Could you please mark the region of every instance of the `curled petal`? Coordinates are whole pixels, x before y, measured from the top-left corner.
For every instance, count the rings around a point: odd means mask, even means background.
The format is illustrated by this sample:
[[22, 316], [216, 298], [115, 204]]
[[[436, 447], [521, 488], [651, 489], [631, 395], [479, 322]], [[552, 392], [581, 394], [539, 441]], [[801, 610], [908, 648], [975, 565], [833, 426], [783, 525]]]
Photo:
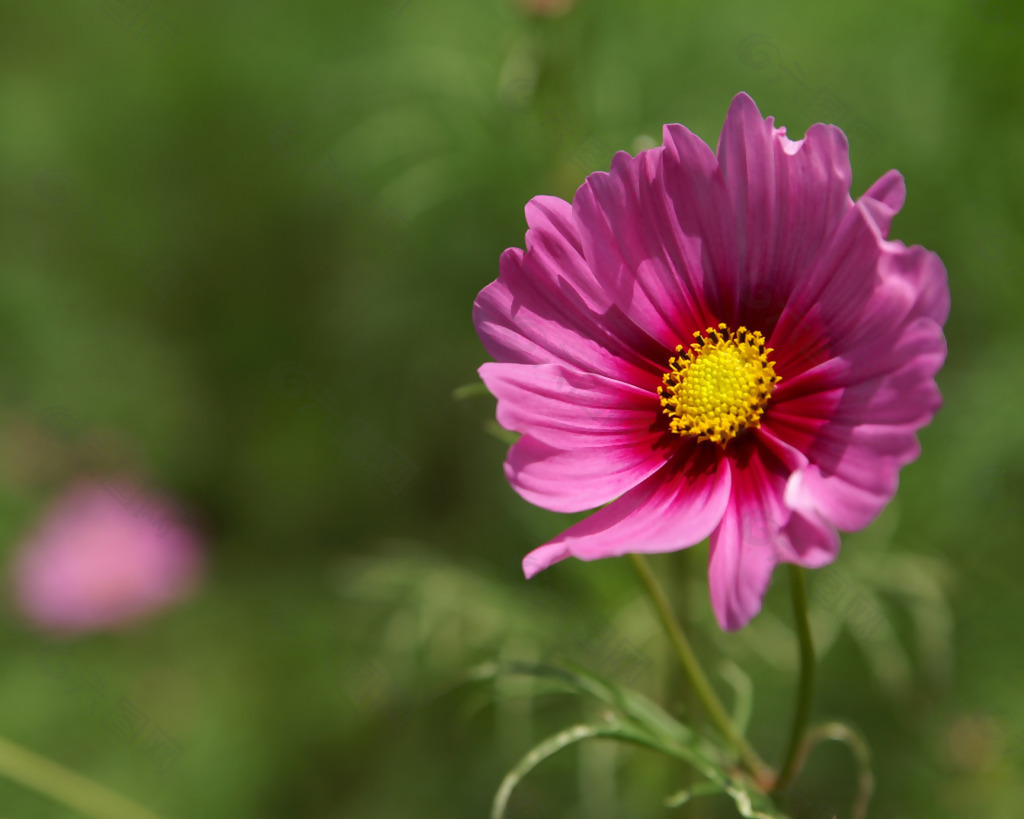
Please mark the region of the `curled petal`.
[[942, 402], [934, 378], [946, 357], [946, 342], [940, 326], [948, 310], [948, 292], [943, 265], [928, 251], [886, 243], [878, 269], [882, 282], [874, 289], [857, 325], [837, 325], [830, 349], [833, 356], [779, 384], [767, 422], [776, 435], [806, 454], [810, 464], [793, 477], [787, 489], [787, 502], [798, 509], [815, 510], [840, 529], [855, 530], [867, 525], [895, 495], [899, 470], [919, 455], [916, 432], [928, 423]]
[[775, 566], [781, 561], [809, 567], [819, 567], [833, 561], [839, 549], [838, 533], [813, 510], [808, 513], [790, 508], [783, 500], [786, 482], [794, 467], [807, 462], [802, 455], [764, 431], [742, 440], [730, 460], [732, 493], [721, 524], [711, 536], [709, 575], [712, 605], [722, 629], [735, 630], [743, 627], [759, 612]]
[[881, 235], [887, 238], [893, 217], [901, 210], [906, 198], [906, 189], [904, 180], [901, 174], [895, 170], [890, 170], [876, 181], [865, 193], [861, 200], [867, 208]]
[[668, 465], [631, 491], [527, 555], [523, 562], [524, 574], [529, 577], [568, 557], [589, 560], [619, 556], [629, 553], [650, 553], [674, 551], [699, 543], [719, 524], [728, 502], [730, 490], [730, 472], [724, 459], [717, 457], [712, 448], [691, 444]]

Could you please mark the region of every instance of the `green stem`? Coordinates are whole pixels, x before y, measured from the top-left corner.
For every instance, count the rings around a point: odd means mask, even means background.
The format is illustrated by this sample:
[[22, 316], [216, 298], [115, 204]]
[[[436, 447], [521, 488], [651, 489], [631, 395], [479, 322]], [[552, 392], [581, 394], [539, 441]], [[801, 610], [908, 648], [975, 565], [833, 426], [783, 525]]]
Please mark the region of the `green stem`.
[[43, 757], [37, 755], [5, 739], [0, 737], [0, 774], [24, 786], [47, 796], [93, 819], [158, 819], [155, 814], [94, 782]]
[[797, 701], [788, 748], [780, 774], [773, 788], [773, 793], [782, 794], [791, 783], [799, 771], [802, 758], [801, 750], [810, 714], [813, 696], [815, 669], [815, 654], [809, 624], [805, 577], [802, 567], [789, 564], [789, 575], [793, 608], [800, 648], [800, 675]]
[[[678, 567], [678, 571], [668, 592], [670, 599], [677, 601], [673, 610], [684, 634], [689, 631], [691, 620], [691, 601], [688, 593], [694, 555], [693, 550], [685, 549], [674, 554], [674, 562]], [[687, 717], [696, 728], [696, 717], [700, 707], [692, 686], [682, 683], [683, 672], [679, 666], [672, 664], [668, 677], [669, 691], [681, 691], [681, 703]], [[685, 819], [706, 819], [707, 815], [705, 800], [690, 799], [681, 808], [681, 816]], [[681, 781], [688, 791], [700, 787], [707, 782], [703, 775], [695, 768], [689, 767], [682, 772]]]
[[630, 558], [651, 599], [674, 648], [693, 690], [717, 728], [736, 750], [744, 765], [760, 784], [770, 779], [770, 770], [753, 748], [736, 728], [711, 685], [678, 621], [666, 596], [644, 556], [639, 554], [629, 554]]

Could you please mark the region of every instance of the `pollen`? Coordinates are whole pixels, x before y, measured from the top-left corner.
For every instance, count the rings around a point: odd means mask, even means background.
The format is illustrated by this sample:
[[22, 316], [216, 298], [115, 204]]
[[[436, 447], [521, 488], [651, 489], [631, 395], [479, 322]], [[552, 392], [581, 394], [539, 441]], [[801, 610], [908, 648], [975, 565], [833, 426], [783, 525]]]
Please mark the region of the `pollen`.
[[676, 346], [676, 355], [669, 359], [669, 370], [663, 375], [663, 385], [657, 388], [663, 412], [668, 416], [671, 431], [683, 436], [694, 436], [700, 441], [712, 441], [724, 448], [728, 442], [745, 430], [759, 427], [768, 401], [775, 386], [780, 380], [769, 357], [773, 350], [766, 347], [762, 334], [742, 326], [733, 334], [723, 322], [717, 328], [709, 327], [702, 333], [697, 331], [689, 347]]

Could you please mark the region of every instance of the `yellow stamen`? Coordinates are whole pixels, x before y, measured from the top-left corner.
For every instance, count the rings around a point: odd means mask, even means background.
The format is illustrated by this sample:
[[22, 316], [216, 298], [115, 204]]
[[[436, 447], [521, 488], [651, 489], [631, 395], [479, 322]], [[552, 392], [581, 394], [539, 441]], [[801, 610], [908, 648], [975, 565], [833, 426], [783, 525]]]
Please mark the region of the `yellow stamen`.
[[733, 334], [723, 322], [716, 328], [708, 327], [704, 333], [694, 332], [695, 341], [686, 350], [681, 344], [675, 349], [678, 355], [669, 359], [669, 370], [663, 377], [663, 386], [658, 387], [662, 409], [669, 418], [672, 432], [685, 436], [696, 436], [699, 441], [713, 441], [723, 447], [745, 429], [759, 427], [768, 400], [780, 377], [775, 374], [774, 363], [767, 356], [774, 350], [765, 347], [765, 340], [761, 333], [742, 326]]

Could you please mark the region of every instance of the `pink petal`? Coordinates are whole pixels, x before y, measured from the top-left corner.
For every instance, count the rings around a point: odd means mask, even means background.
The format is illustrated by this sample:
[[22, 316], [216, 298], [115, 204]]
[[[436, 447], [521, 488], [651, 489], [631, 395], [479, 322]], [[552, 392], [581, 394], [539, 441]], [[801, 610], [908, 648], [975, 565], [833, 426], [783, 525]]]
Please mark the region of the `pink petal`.
[[777, 556], [780, 562], [791, 563], [807, 568], [819, 568], [832, 562], [838, 555], [840, 547], [839, 533], [816, 509], [798, 509], [789, 503], [787, 491], [794, 475], [808, 466], [808, 459], [803, 453], [774, 436], [769, 429], [762, 427], [757, 434], [759, 442], [776, 456], [785, 465], [782, 474], [788, 474], [788, 478], [780, 483], [777, 479], [772, 481], [772, 491], [775, 497], [781, 496], [783, 506], [789, 509], [788, 520], [780, 524], [779, 534], [774, 543]]
[[947, 272], [940, 258], [934, 253], [920, 246], [907, 247], [901, 242], [885, 242], [886, 251], [881, 260], [881, 271], [886, 278], [899, 281], [914, 293], [914, 304], [907, 318], [927, 317], [940, 326], [945, 324], [950, 310], [950, 297]]
[[894, 216], [901, 210], [906, 198], [906, 191], [904, 179], [898, 171], [890, 170], [876, 181], [863, 196], [861, 200], [865, 205], [883, 237], [887, 236]]
[[555, 289], [569, 288], [579, 294], [588, 308], [594, 312], [603, 312], [609, 305], [607, 293], [582, 255], [583, 249], [579, 239], [579, 232], [571, 204], [557, 197], [549, 196], [536, 196], [528, 202], [525, 211], [528, 226], [525, 241], [533, 272], [544, 280], [546, 286]]
[[487, 389], [498, 398], [497, 420], [506, 429], [529, 434], [541, 442], [559, 449], [618, 446], [633, 446], [647, 450], [664, 435], [665, 424], [656, 424], [661, 414], [659, 398], [655, 390], [657, 382], [646, 389], [594, 374], [581, 372], [561, 365], [537, 365], [486, 363], [478, 369]]
[[948, 313], [948, 291], [945, 270], [937, 256], [921, 248], [909, 248], [883, 239], [863, 200], [851, 209], [809, 275], [793, 293], [768, 343], [776, 350], [777, 371], [785, 382], [832, 358], [841, 357], [872, 367], [877, 358], [869, 351], [893, 345], [906, 326], [921, 316], [941, 325]]
[[712, 606], [720, 626], [726, 630], [736, 630], [745, 625], [760, 609], [774, 568], [778, 561], [774, 545], [782, 522], [789, 516], [772, 494], [763, 495], [759, 483], [764, 482], [764, 476], [751, 474], [752, 469], [765, 469], [758, 459], [740, 467], [730, 459], [733, 493], [720, 525], [712, 532], [710, 541], [709, 580]]
[[[821, 516], [835, 526], [846, 531], [855, 531], [869, 524], [891, 499], [896, 491], [899, 463], [879, 463], [871, 445], [870, 436], [862, 430], [844, 440], [836, 439], [831, 442], [834, 458], [843, 460], [843, 474], [825, 475], [819, 466], [813, 464], [791, 476], [785, 497], [786, 501], [792, 508], [808, 514]], [[908, 450], [912, 457], [916, 455], [915, 443], [912, 438]]]
[[522, 564], [527, 578], [570, 556], [583, 560], [593, 560], [631, 553], [653, 553], [679, 550], [701, 542], [719, 523], [728, 502], [730, 487], [729, 468], [713, 446], [690, 445], [674, 460], [631, 491], [526, 556]]
[[592, 173], [574, 197], [573, 210], [580, 225], [584, 254], [597, 276], [608, 288], [616, 305], [633, 321], [669, 349], [690, 338], [694, 330], [706, 327], [713, 318], [702, 297], [703, 272], [696, 257], [685, 258], [677, 246], [677, 217], [660, 187], [663, 148], [642, 151], [635, 159], [624, 151], [615, 155], [609, 173]]
[[540, 507], [558, 512], [576, 512], [593, 509], [615, 499], [637, 486], [665, 464], [664, 454], [654, 450], [645, 453], [640, 449], [615, 446], [573, 450], [562, 450], [551, 447], [528, 435], [522, 438], [510, 448], [505, 465], [505, 475], [515, 491], [526, 500]]
[[509, 482], [529, 502], [555, 511], [575, 512], [600, 506], [630, 490], [658, 470], [679, 447], [679, 438], [666, 433], [665, 425], [659, 423], [660, 407], [656, 393], [602, 377], [555, 365], [526, 365], [489, 363], [479, 369], [485, 383], [498, 400], [498, 420], [505, 428], [528, 433], [510, 449], [505, 469]]
[[[766, 416], [767, 421], [772, 424], [784, 417], [811, 419], [849, 424], [868, 423], [909, 423], [915, 419], [923, 426], [940, 405], [933, 379], [946, 357], [946, 342], [941, 328], [928, 318], [918, 318], [901, 327], [890, 328], [864, 340], [856, 355], [837, 355], [809, 369], [784, 379], [773, 392]], [[863, 400], [855, 400], [856, 396], [870, 400], [870, 406]], [[864, 324], [873, 324], [868, 318]]]
[[793, 509], [789, 519], [782, 531], [783, 537], [777, 542], [777, 552], [780, 562], [789, 563], [812, 569], [820, 568], [833, 562], [838, 555], [841, 544], [839, 534], [835, 527], [814, 510]]
[[711, 536], [709, 576], [712, 603], [718, 622], [724, 630], [735, 630], [743, 627], [759, 612], [775, 566], [781, 561], [817, 568], [832, 561], [839, 550], [838, 534], [813, 511], [808, 514], [790, 509], [784, 501], [785, 486], [794, 466], [807, 463], [802, 455], [763, 431], [734, 442], [735, 450], [729, 459], [732, 491], [729, 503], [720, 525]]
[[675, 269], [684, 276], [689, 288], [701, 294], [706, 308], [701, 314], [701, 330], [731, 315], [737, 289], [737, 263], [734, 218], [719, 163], [709, 146], [683, 126], [671, 124], [664, 127], [663, 173], [657, 181], [662, 195], [667, 202], [669, 219], [662, 230], [673, 239], [665, 245]]
[[930, 421], [942, 401], [933, 377], [945, 359], [945, 342], [940, 328], [928, 318], [916, 319], [889, 348], [865, 350], [857, 361], [835, 358], [795, 379], [785, 392], [779, 384], [779, 399], [766, 418], [766, 426], [783, 440], [805, 453], [810, 464], [791, 480], [786, 497], [792, 507], [815, 511], [843, 530], [857, 530], [867, 525], [896, 494], [899, 470], [919, 455], [916, 432]]
[[734, 98], [722, 131], [717, 151], [736, 222], [734, 241], [737, 245], [738, 265], [734, 309], [724, 319], [733, 325], [744, 324], [769, 336], [791, 292], [807, 274], [819, 252], [853, 203], [849, 193], [851, 178], [847, 140], [840, 129], [830, 125], [814, 124], [801, 141], [787, 139], [784, 128], [775, 128], [773, 118], [764, 119], [752, 99], [742, 92]]
[[[603, 313], [596, 313], [588, 303], [591, 297], [564, 278], [557, 280], [536, 261], [537, 253], [510, 248], [501, 255], [499, 278], [484, 288], [475, 301], [473, 311], [474, 325], [487, 351], [499, 361], [526, 363], [566, 363], [578, 368], [634, 382], [658, 370], [667, 352], [616, 309], [610, 307]], [[553, 244], [564, 240], [552, 235], [546, 241]]]

